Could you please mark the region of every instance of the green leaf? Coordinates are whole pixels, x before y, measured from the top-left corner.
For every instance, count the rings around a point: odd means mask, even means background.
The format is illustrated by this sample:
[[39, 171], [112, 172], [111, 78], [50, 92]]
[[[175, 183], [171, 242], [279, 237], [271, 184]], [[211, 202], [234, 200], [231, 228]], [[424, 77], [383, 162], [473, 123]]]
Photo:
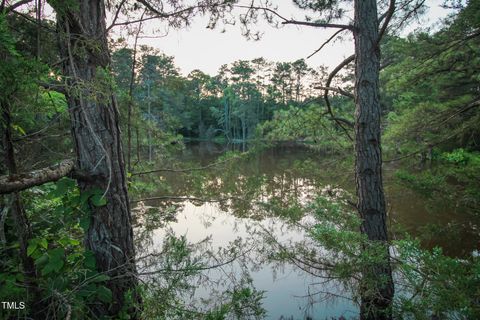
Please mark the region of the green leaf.
[[107, 202], [106, 198], [99, 194], [92, 195], [91, 202], [94, 206], [99, 207], [103, 206], [107, 204]]
[[49, 263], [42, 269], [41, 273], [43, 277], [44, 276], [45, 276], [52, 272], [54, 269], [54, 265]]
[[83, 297], [87, 297], [90, 296], [96, 292], [96, 288], [94, 284], [89, 284], [85, 286], [78, 291], [78, 295]]
[[34, 240], [31, 240], [30, 243], [27, 248], [27, 256], [31, 256], [36, 250], [38, 246], [38, 242]]
[[86, 251], [85, 254], [84, 265], [89, 269], [95, 269], [96, 265], [94, 254], [90, 251]]
[[80, 217], [79, 223], [80, 227], [86, 232], [88, 230], [90, 223], [90, 218], [89, 216], [85, 216], [81, 218]]
[[43, 255], [36, 259], [34, 263], [36, 264], [34, 265], [41, 266], [47, 263], [49, 259], [49, 258], [47, 254], [43, 254]]
[[102, 302], [107, 303], [112, 301], [112, 294], [111, 290], [104, 286], [99, 286], [97, 289], [97, 296]]
[[75, 246], [80, 244], [80, 242], [78, 240], [66, 237], [64, 237], [58, 241], [61, 245], [65, 247], [65, 246], [70, 245]]
[[41, 240], [40, 238], [38, 244], [45, 249], [47, 249], [48, 245], [48, 243], [47, 239], [43, 238]]
[[64, 259], [63, 258], [65, 254], [65, 250], [62, 248], [56, 248], [54, 249], [53, 249], [48, 252], [51, 257], [60, 258]]
[[50, 194], [55, 197], [59, 197], [64, 195], [70, 191], [74, 188], [76, 183], [75, 180], [68, 178], [65, 177], [56, 182], [56, 189]]
[[63, 267], [64, 265], [64, 256], [65, 252], [63, 248], [58, 248], [51, 250], [48, 252], [49, 258], [48, 262], [42, 270], [42, 275], [46, 275], [54, 271], [58, 273]]
[[12, 128], [16, 131], [20, 133], [22, 135], [26, 135], [26, 133], [24, 129], [20, 126], [15, 124], [12, 124]]

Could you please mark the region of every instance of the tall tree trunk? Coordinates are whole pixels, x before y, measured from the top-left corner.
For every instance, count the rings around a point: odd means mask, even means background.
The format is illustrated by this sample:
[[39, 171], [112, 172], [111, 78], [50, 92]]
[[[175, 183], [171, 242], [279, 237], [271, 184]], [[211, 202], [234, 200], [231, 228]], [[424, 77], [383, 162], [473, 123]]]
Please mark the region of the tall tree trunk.
[[378, 29], [377, 6], [376, 0], [355, 0], [355, 61], [356, 65], [355, 74], [355, 106], [355, 149], [356, 157], [355, 166], [356, 188], [358, 200], [358, 210], [362, 220], [362, 232], [366, 234], [370, 240], [383, 246], [383, 256], [381, 262], [367, 266], [364, 271], [362, 285], [361, 319], [392, 319], [391, 308], [394, 291], [390, 262], [386, 221], [386, 209], [382, 178], [382, 166], [380, 117], [381, 113], [379, 101], [379, 82], [380, 50], [378, 44]]
[[[96, 188], [102, 190], [107, 201], [106, 205], [97, 207], [90, 204], [91, 214], [90, 224], [85, 239], [86, 248], [95, 254], [97, 270], [108, 274], [112, 279], [107, 283], [113, 294], [112, 303], [99, 303], [92, 307], [97, 316], [106, 315], [116, 317], [124, 305], [126, 292], [136, 289], [137, 282], [136, 277], [135, 254], [129, 202], [126, 184], [124, 157], [120, 138], [119, 119], [117, 106], [110, 81], [110, 58], [107, 43], [107, 35], [105, 17], [105, 5], [103, 0], [80, 0], [73, 4], [55, 1], [51, 3], [57, 14], [57, 21], [60, 37], [60, 47], [61, 55], [64, 60], [63, 71], [69, 85], [67, 97], [78, 168], [96, 178], [78, 181], [82, 193]], [[131, 318], [137, 318], [132, 309]], [[138, 296], [133, 292], [134, 300]]]
[[[19, 254], [25, 278], [25, 285], [33, 303], [31, 313], [34, 319], [42, 319], [45, 315], [47, 308], [36, 283], [36, 270], [33, 259], [27, 255], [28, 241], [32, 239], [32, 232], [30, 223], [25, 211], [19, 191], [6, 196], [11, 199], [10, 209], [16, 230], [19, 244]], [[1, 102], [3, 129], [3, 143], [5, 158], [5, 163], [9, 175], [14, 175], [18, 173], [12, 140], [11, 123], [11, 112], [8, 102]]]

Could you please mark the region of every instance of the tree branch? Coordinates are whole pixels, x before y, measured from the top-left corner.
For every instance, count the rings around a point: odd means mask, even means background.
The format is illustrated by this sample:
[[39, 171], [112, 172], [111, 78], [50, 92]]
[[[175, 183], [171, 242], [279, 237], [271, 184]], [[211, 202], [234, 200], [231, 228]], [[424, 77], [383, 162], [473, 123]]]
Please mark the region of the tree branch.
[[[350, 63], [355, 60], [355, 54], [352, 54], [352, 55], [348, 57], [343, 61], [330, 73], [326, 83], [325, 86], [327, 88], [331, 87], [331, 82], [338, 72]], [[348, 131], [342, 124], [342, 121], [339, 120], [333, 113], [330, 102], [328, 96], [329, 90], [325, 90], [324, 93], [324, 99], [326, 103], [327, 109], [327, 113], [331, 115], [332, 119], [341, 127], [349, 138], [350, 140], [354, 140], [353, 139]], [[345, 125], [346, 123], [347, 122], [343, 122]]]
[[67, 93], [67, 91], [64, 84], [58, 83], [50, 83], [41, 81], [37, 83], [39, 84], [38, 85], [47, 90], [55, 91], [56, 92], [66, 95]]
[[245, 8], [251, 10], [258, 10], [270, 13], [282, 20], [281, 23], [285, 25], [288, 24], [302, 25], [307, 26], [325, 28], [337, 28], [345, 30], [349, 30], [353, 31], [354, 27], [351, 25], [336, 24], [328, 23], [311, 22], [305, 21], [300, 21], [292, 19], [288, 19], [281, 15], [275, 10], [271, 8], [266, 7], [258, 6], [235, 5], [234, 7], [241, 8]]
[[7, 14], [12, 11], [23, 5], [27, 4], [33, 1], [34, 0], [21, 0], [23, 1], [19, 1], [7, 7], [4, 7], [4, 3], [2, 3], [2, 8], [0, 8], [3, 13], [6, 14]]
[[340, 29], [337, 31], [320, 46], [320, 47], [307, 57], [307, 59], [311, 58], [314, 55], [320, 51], [321, 51], [322, 48], [332, 40], [340, 33], [346, 30], [347, 29]]
[[241, 8], [245, 8], [251, 10], [259, 10], [264, 11], [265, 14], [270, 13], [279, 18], [284, 22], [288, 21], [290, 20], [281, 15], [276, 11], [272, 9], [267, 7], [263, 7], [250, 5], [251, 6], [241, 5], [236, 5], [233, 7]]
[[395, 11], [395, 8], [396, 0], [390, 0], [390, 2], [389, 7], [387, 11], [384, 15], [385, 16], [385, 20], [379, 32], [378, 36], [377, 45], [379, 44], [382, 38], [385, 33], [389, 23]]
[[[147, 12], [153, 15], [148, 17], [143, 17], [139, 19], [121, 22], [117, 23], [118, 17], [115, 17], [111, 25], [107, 27], [107, 31], [110, 31], [113, 27], [120, 26], [125, 26], [142, 22], [150, 20], [159, 19], [164, 19], [177, 17], [183, 14], [188, 14], [192, 12], [197, 9], [205, 9], [209, 6], [203, 3], [194, 5], [188, 6], [182, 9], [178, 9], [177, 11], [168, 12], [164, 12], [159, 10], [154, 7], [146, 0], [136, 0], [136, 2], [142, 4]], [[218, 4], [214, 6], [219, 6], [222, 4]], [[117, 10], [116, 14], [119, 12]]]
[[147, 171], [139, 172], [132, 172], [131, 175], [133, 176], [142, 175], [159, 172], [172, 172], [179, 173], [184, 172], [199, 171], [203, 170], [223, 164], [238, 158], [237, 156], [220, 161], [215, 162], [205, 166], [181, 169], [175, 169], [173, 168], [169, 169], [165, 168], [159, 169], [155, 169]]
[[339, 93], [342, 95], [343, 95], [352, 99], [354, 99], [354, 95], [351, 93], [346, 91], [339, 87], [337, 88], [333, 87], [317, 86], [313, 88], [316, 89], [328, 91], [331, 91]]
[[106, 32], [108, 33], [110, 29], [114, 26], [118, 18], [124, 4], [125, 4], [126, 0], [122, 0], [118, 5], [117, 9], [115, 13], [111, 25], [106, 28]]
[[233, 197], [229, 197], [216, 199], [212, 198], [213, 199], [184, 196], [159, 196], [155, 197], [152, 197], [139, 199], [131, 200], [130, 203], [135, 203], [148, 201], [161, 200], [167, 200], [184, 202], [185, 201], [191, 201], [208, 203], [219, 202], [223, 202], [231, 200], [238, 200], [238, 198]]
[[299, 25], [315, 27], [322, 28], [332, 28], [345, 29], [353, 31], [354, 27], [351, 25], [338, 24], [324, 23], [312, 22], [293, 20], [286, 20], [288, 21], [283, 21], [282, 24], [286, 25], [288, 24]]
[[20, 191], [49, 182], [57, 181], [61, 178], [66, 176], [72, 172], [74, 168], [74, 160], [65, 160], [55, 165], [54, 165], [27, 173], [22, 174], [6, 175], [0, 177], [0, 194], [6, 194]]

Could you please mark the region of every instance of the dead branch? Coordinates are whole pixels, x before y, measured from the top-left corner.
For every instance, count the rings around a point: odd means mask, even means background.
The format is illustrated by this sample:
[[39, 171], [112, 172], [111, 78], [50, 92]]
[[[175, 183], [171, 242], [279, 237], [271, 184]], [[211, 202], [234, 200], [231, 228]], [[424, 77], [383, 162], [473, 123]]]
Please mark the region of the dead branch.
[[314, 55], [323, 49], [324, 46], [326, 45], [337, 36], [337, 35], [346, 30], [347, 29], [340, 29], [337, 31], [320, 46], [320, 47], [307, 57], [307, 59], [311, 58]]
[[70, 160], [65, 160], [57, 164], [27, 173], [23, 173], [10, 175], [5, 175], [0, 177], [0, 194], [6, 194], [20, 191], [49, 182], [57, 181], [61, 178], [66, 176], [71, 173], [74, 168], [74, 161], [69, 159]]
[[159, 172], [173, 172], [178, 173], [195, 171], [199, 171], [211, 168], [228, 162], [238, 158], [239, 157], [231, 157], [233, 158], [229, 158], [222, 161], [215, 162], [205, 166], [199, 167], [190, 168], [182, 169], [165, 169], [167, 168], [159, 169], [155, 169], [147, 171], [139, 172], [134, 172], [130, 175], [134, 176], [138, 175], [142, 175]]

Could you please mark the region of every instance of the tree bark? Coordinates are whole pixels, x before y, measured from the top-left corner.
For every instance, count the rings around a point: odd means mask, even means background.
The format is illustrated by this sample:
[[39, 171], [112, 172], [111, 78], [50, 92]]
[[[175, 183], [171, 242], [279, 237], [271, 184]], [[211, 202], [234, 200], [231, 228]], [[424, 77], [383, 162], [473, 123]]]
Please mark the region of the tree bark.
[[356, 156], [355, 165], [356, 188], [358, 200], [357, 208], [362, 219], [362, 232], [367, 235], [369, 240], [382, 246], [382, 261], [366, 266], [363, 273], [361, 288], [362, 297], [360, 315], [362, 319], [392, 319], [391, 307], [394, 291], [390, 262], [386, 221], [386, 209], [382, 177], [381, 131], [380, 124], [379, 84], [380, 52], [378, 44], [378, 29], [377, 6], [376, 0], [355, 0], [355, 26], [354, 30], [355, 46], [355, 92], [355, 152]]
[[[97, 270], [110, 275], [112, 279], [107, 283], [113, 294], [112, 303], [99, 303], [91, 307], [97, 316], [107, 315], [117, 318], [125, 302], [125, 295], [131, 290], [135, 301], [139, 299], [135, 291], [137, 284], [132, 224], [126, 183], [125, 166], [120, 137], [119, 118], [116, 101], [110, 81], [110, 58], [108, 49], [105, 16], [105, 4], [103, 0], [79, 0], [73, 5], [56, 1], [51, 3], [57, 14], [57, 26], [60, 36], [59, 40], [61, 56], [64, 60], [63, 73], [69, 83], [67, 97], [71, 123], [71, 128], [77, 159], [76, 165], [82, 172], [86, 172], [97, 179], [80, 179], [78, 183], [82, 192], [98, 188], [102, 190], [107, 201], [106, 205], [98, 207], [91, 205], [91, 218], [85, 241], [86, 248], [95, 254]], [[131, 319], [139, 318], [133, 308], [129, 308]]]
[[[33, 259], [27, 255], [28, 241], [32, 239], [32, 232], [31, 225], [24, 208], [20, 194], [16, 191], [11, 194], [11, 203], [10, 208], [16, 229], [19, 246], [19, 253], [25, 279], [24, 283], [33, 303], [31, 313], [34, 319], [41, 319], [45, 317], [45, 313], [47, 309], [36, 282], [37, 273]], [[6, 102], [1, 102], [3, 129], [3, 143], [5, 158], [5, 164], [10, 175], [16, 175], [18, 170], [15, 158], [14, 147], [12, 141], [10, 105]]]

